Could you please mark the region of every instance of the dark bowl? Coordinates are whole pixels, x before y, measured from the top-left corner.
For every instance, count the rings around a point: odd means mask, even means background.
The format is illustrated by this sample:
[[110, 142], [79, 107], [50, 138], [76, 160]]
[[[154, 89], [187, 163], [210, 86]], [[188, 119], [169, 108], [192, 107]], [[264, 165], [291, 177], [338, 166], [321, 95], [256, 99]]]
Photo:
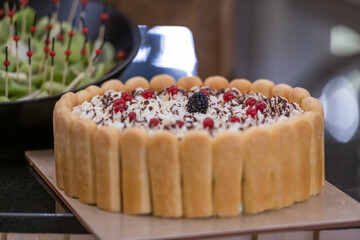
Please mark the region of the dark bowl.
[[[0, 149], [1, 153], [6, 153], [17, 152], [23, 150], [49, 148], [53, 147], [52, 118], [52, 114], [55, 103], [63, 94], [31, 100], [27, 100], [12, 102], [0, 102]], [[109, 15], [109, 19], [106, 25], [106, 39], [113, 44], [116, 50], [123, 50], [128, 58], [117, 66], [100, 79], [92, 84], [99, 85], [109, 79], [118, 78], [135, 57], [140, 45], [140, 36], [138, 28], [131, 20], [110, 6], [108, 8]], [[95, 40], [97, 36], [97, 31], [101, 22], [99, 17], [104, 8], [103, 4], [95, 2], [89, 2], [86, 8], [86, 25], [89, 29], [89, 35], [90, 39]], [[35, 9], [39, 17], [49, 14], [54, 7], [53, 2], [48, 0], [37, 0], [35, 1], [29, 1], [31, 7]], [[72, 0], [61, 0], [58, 19], [61, 21], [66, 21], [72, 4]], [[78, 7], [75, 17], [77, 19], [75, 23], [79, 21], [80, 7]], [[81, 90], [87, 86], [74, 90], [75, 91]], [[75, 50], [79, 46], [71, 46]]]

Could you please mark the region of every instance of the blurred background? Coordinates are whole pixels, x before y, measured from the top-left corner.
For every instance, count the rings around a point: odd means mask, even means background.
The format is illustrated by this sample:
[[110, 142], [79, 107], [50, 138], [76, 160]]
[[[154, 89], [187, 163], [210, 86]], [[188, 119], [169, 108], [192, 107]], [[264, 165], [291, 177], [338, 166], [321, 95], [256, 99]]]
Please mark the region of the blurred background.
[[[277, 84], [283, 83], [308, 89], [311, 95], [321, 100], [325, 113], [326, 167], [327, 180], [360, 201], [360, 148], [359, 135], [360, 47], [360, 0], [243, 0], [239, 1], [233, 0], [151, 0], [105, 0], [129, 16], [137, 25], [146, 25], [145, 33], [150, 28], [148, 36], [143, 43], [142, 54], [148, 54], [149, 48], [145, 47], [160, 41], [155, 41], [153, 36], [171, 34], [166, 30], [150, 29], [156, 26], [184, 26], [191, 31], [187, 39], [178, 36], [174, 38], [172, 57], [160, 64], [163, 68], [177, 57], [181, 67], [186, 69], [189, 64], [195, 66], [194, 72], [203, 79], [212, 75], [222, 75], [231, 80], [237, 78], [246, 78], [252, 81], [261, 78], [270, 79]], [[188, 38], [192, 38], [195, 52], [183, 53], [190, 48]], [[152, 53], [160, 54], [161, 47], [157, 46]], [[182, 36], [189, 34], [182, 29]], [[136, 58], [133, 64], [138, 64]], [[190, 56], [195, 55], [195, 59]]]

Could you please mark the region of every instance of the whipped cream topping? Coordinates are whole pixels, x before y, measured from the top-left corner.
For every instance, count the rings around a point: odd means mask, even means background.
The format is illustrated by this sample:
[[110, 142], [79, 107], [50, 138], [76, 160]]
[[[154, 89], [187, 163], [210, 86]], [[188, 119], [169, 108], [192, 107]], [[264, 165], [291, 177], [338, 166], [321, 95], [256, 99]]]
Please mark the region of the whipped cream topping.
[[[128, 101], [123, 112], [114, 110], [114, 101], [121, 98], [122, 92], [110, 90], [101, 95], [97, 95], [89, 102], [85, 102], [73, 108], [73, 113], [79, 114], [81, 118], [91, 119], [97, 123], [99, 127], [106, 125], [115, 127], [121, 131], [129, 127], [140, 127], [145, 129], [151, 134], [160, 130], [168, 130], [182, 137], [188, 130], [195, 129], [208, 132], [213, 136], [226, 130], [235, 131], [241, 131], [252, 126], [268, 127], [272, 123], [285, 120], [292, 117], [300, 115], [303, 111], [297, 103], [289, 103], [285, 98], [279, 97], [275, 97], [269, 98], [259, 93], [250, 93], [242, 94], [236, 88], [216, 90], [206, 87], [195, 87], [188, 91], [179, 89], [177, 94], [171, 95], [165, 90], [158, 92], [153, 92], [153, 96], [146, 100], [142, 95], [144, 89], [139, 88], [131, 92], [133, 98], [130, 102]], [[205, 114], [201, 113], [188, 113], [186, 105], [190, 96], [202, 89], [207, 90], [209, 94], [208, 99], [209, 105]], [[246, 114], [246, 110], [252, 106], [245, 106], [245, 101], [250, 97], [265, 103], [266, 107], [262, 112], [258, 110], [254, 117]], [[213, 128], [204, 128], [203, 121], [207, 118], [211, 118], [214, 124]], [[227, 102], [223, 98], [223, 94], [230, 91], [234, 94], [234, 98]], [[159, 123], [157, 126], [150, 126], [149, 121], [154, 118], [158, 119]], [[240, 122], [230, 122], [231, 116], [237, 116]], [[130, 120], [129, 115], [132, 112], [136, 113], [136, 117]], [[184, 125], [175, 123], [180, 120]]]

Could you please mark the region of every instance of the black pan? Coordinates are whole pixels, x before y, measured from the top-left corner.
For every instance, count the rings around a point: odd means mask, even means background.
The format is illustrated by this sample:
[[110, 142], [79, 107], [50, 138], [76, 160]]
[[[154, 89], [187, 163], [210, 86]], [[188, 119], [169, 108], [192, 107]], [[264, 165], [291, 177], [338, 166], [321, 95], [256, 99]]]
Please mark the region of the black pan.
[[[0, 102], [0, 148], [1, 154], [16, 152], [29, 149], [34, 149], [51, 148], [53, 145], [52, 122], [52, 112], [55, 104], [62, 94], [52, 96], [39, 99], [10, 102]], [[113, 44], [116, 50], [124, 50], [128, 59], [121, 63], [103, 77], [95, 82], [94, 85], [99, 85], [109, 79], [118, 78], [121, 74], [132, 61], [136, 55], [140, 45], [140, 36], [138, 28], [131, 20], [110, 6], [108, 7], [109, 19], [106, 26], [106, 39]], [[94, 41], [97, 36], [97, 32], [101, 22], [99, 17], [104, 8], [103, 3], [93, 2], [89, 2], [86, 8], [86, 24], [89, 29], [89, 37]], [[46, 15], [54, 8], [53, 1], [49, 0], [30, 0], [29, 5], [36, 10], [39, 17]], [[59, 21], [66, 21], [73, 1], [71, 0], [60, 0]], [[76, 22], [78, 21], [80, 12], [79, 6], [76, 13]], [[77, 46], [73, 46], [74, 50]], [[77, 88], [75, 91], [81, 90]]]

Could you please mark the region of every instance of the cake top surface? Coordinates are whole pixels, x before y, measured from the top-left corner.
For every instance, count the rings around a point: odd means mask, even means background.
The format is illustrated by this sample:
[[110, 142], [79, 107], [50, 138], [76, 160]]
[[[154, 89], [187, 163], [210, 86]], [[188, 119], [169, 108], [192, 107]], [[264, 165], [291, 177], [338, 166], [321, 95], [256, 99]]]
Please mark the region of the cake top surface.
[[73, 108], [73, 113], [79, 114], [81, 118], [91, 119], [97, 123], [98, 127], [106, 125], [113, 126], [121, 131], [129, 127], [141, 127], [151, 134], [157, 131], [164, 130], [169, 130], [181, 138], [189, 130], [195, 129], [208, 132], [213, 136], [226, 130], [235, 131], [241, 131], [253, 126], [267, 127], [273, 123], [285, 120], [292, 117], [300, 115], [303, 111], [297, 103], [289, 103], [284, 97], [267, 97], [259, 93], [247, 93], [243, 94], [235, 88], [215, 90], [207, 87], [193, 87], [189, 92], [172, 86], [159, 92], [147, 90], [139, 88], [131, 92], [126, 92], [110, 90], [101, 95], [94, 96], [90, 102], [86, 101], [79, 105]]

